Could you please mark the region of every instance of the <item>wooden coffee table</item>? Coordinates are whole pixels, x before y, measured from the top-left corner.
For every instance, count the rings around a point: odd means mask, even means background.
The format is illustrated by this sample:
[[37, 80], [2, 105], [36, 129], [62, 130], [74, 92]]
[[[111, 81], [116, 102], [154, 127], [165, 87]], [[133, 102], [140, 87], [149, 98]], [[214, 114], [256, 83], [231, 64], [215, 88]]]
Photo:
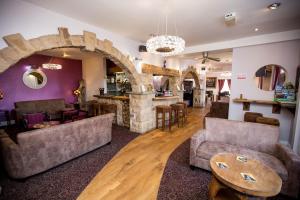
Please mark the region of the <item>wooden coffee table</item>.
[[228, 153], [223, 153], [215, 155], [211, 158], [210, 163], [213, 175], [214, 175], [211, 182], [209, 186], [209, 197], [211, 200], [222, 199], [238, 199], [242, 200], [255, 199], [265, 199], [268, 197], [275, 196], [280, 192], [282, 184], [282, 180], [281, 179], [274, 170], [258, 161], [259, 160], [250, 159], [245, 156]]

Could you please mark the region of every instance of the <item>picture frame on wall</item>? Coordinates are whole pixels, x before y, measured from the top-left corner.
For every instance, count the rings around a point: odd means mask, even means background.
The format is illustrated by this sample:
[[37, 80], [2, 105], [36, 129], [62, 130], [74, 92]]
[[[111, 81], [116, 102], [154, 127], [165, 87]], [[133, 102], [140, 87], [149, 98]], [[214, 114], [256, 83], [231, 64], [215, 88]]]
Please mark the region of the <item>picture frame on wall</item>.
[[209, 88], [216, 88], [217, 77], [207, 77], [206, 80], [206, 87]]

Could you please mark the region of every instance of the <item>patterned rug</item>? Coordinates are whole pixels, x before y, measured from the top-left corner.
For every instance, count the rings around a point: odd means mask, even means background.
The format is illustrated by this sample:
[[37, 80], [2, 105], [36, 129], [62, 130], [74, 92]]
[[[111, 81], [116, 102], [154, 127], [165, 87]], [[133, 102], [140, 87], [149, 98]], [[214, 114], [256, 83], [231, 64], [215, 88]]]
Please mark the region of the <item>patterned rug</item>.
[[42, 173], [21, 181], [9, 179], [2, 171], [2, 176], [0, 182], [1, 187], [2, 185], [2, 193], [0, 196], [0, 200], [71, 200], [76, 199], [92, 179], [119, 150], [140, 134], [129, 132], [126, 128], [114, 126], [112, 133], [112, 141], [110, 145], [106, 145], [75, 159]]
[[[158, 200], [208, 200], [208, 187], [211, 177], [211, 173], [207, 171], [198, 168], [191, 170], [189, 166], [189, 160], [190, 140], [187, 140], [172, 153], [168, 161], [162, 178], [158, 195]], [[277, 196], [269, 199], [272, 200], [289, 200], [289, 198], [284, 196]]]

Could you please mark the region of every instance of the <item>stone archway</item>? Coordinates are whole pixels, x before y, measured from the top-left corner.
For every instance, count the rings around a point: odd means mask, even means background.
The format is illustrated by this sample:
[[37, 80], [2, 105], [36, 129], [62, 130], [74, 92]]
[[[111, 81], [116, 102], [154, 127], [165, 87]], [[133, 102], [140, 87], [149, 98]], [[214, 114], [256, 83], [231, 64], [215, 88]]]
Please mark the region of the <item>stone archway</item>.
[[27, 40], [19, 33], [9, 35], [2, 37], [8, 46], [0, 50], [0, 73], [4, 72], [8, 68], [18, 62], [20, 59], [25, 58], [35, 53], [40, 51], [58, 48], [80, 48], [87, 51], [103, 53], [102, 54], [120, 66], [127, 75], [129, 77], [132, 88], [132, 93], [129, 95], [130, 99], [130, 130], [134, 132], [144, 133], [152, 129], [154, 121], [154, 119], [148, 117], [147, 113], [152, 113], [152, 109], [151, 105], [153, 96], [149, 91], [143, 91], [142, 76], [136, 71], [135, 66], [130, 60], [129, 57], [121, 53], [118, 49], [114, 47], [112, 42], [106, 39], [102, 40], [96, 38], [96, 34], [85, 30], [82, 35], [70, 35], [67, 28], [59, 27], [58, 30], [58, 34], [40, 36], [40, 37]]
[[102, 53], [102, 54], [110, 59], [121, 67], [128, 76], [130, 80], [132, 87], [132, 91], [136, 93], [141, 93], [141, 82], [140, 77], [135, 68], [134, 64], [130, 61], [128, 56], [123, 55], [118, 49], [114, 47], [112, 42], [106, 39], [102, 40], [96, 38], [96, 34], [91, 32], [85, 31], [84, 30], [83, 35], [70, 35], [67, 28], [59, 27], [58, 30], [58, 34], [49, 35], [41, 36], [40, 37], [27, 40], [19, 33], [9, 35], [2, 37], [8, 46], [0, 50], [0, 73], [4, 71], [14, 64], [18, 62], [20, 59], [25, 58], [35, 53], [40, 51], [58, 48], [66, 48], [64, 47], [73, 48], [80, 48], [89, 51]]
[[198, 73], [195, 67], [191, 66], [190, 66], [185, 70], [183, 71], [180, 77], [179, 87], [180, 86], [182, 85], [184, 80], [188, 74], [191, 74], [193, 78], [195, 81], [196, 89], [200, 89], [200, 78]]
[[186, 78], [188, 74], [191, 74], [194, 80], [195, 80], [195, 84], [196, 86], [193, 90], [193, 107], [202, 107], [203, 103], [201, 102], [201, 98], [200, 81], [200, 77], [195, 67], [191, 66], [190, 66], [185, 70], [183, 71], [180, 78], [180, 82], [179, 83], [180, 87], [182, 87], [183, 82], [185, 78]]

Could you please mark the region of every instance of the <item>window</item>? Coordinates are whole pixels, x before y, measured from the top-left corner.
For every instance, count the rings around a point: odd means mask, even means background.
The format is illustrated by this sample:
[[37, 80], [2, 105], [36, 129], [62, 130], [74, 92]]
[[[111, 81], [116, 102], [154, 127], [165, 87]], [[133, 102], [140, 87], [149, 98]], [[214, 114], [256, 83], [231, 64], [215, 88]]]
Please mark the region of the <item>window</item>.
[[225, 79], [225, 80], [222, 90], [221, 88], [221, 93], [226, 92], [228, 92], [230, 95], [230, 90], [227, 79]]

